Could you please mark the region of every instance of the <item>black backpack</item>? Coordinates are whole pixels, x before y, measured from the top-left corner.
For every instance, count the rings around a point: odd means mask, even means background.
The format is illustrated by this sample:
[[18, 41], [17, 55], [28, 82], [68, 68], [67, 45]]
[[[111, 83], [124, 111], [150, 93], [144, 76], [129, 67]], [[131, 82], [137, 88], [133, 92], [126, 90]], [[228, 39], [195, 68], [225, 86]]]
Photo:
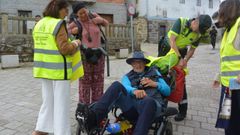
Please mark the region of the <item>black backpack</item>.
[[159, 42], [158, 45], [158, 57], [163, 56], [164, 56], [169, 52], [171, 48], [167, 40], [167, 38], [163, 37], [162, 37]]

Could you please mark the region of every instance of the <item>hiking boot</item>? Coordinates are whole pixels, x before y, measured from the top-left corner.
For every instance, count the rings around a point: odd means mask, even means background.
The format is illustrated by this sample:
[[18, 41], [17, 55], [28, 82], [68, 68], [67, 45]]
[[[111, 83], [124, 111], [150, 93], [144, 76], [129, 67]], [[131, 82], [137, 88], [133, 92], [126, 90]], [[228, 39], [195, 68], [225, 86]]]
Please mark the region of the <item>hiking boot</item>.
[[175, 121], [181, 121], [185, 119], [186, 118], [186, 114], [183, 114], [179, 113], [174, 117]]
[[85, 130], [85, 131], [89, 132], [94, 128], [97, 126], [96, 117], [95, 113], [88, 107], [88, 105], [80, 103], [78, 103], [78, 106], [76, 112], [76, 119], [78, 122], [81, 130]]

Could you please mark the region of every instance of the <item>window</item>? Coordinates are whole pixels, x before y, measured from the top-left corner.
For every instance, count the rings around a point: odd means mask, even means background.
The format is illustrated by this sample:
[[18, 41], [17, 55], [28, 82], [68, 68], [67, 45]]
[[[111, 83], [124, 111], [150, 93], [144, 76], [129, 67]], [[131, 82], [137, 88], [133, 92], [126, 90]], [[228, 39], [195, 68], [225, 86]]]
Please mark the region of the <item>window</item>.
[[201, 0], [197, 0], [197, 6], [201, 6]]
[[[32, 17], [32, 11], [18, 10], [18, 16], [23, 17]], [[23, 29], [23, 34], [27, 34], [27, 20], [23, 20], [22, 31]], [[20, 29], [19, 30], [20, 32]]]
[[32, 17], [32, 11], [18, 10], [18, 16], [25, 17]]
[[184, 4], [185, 4], [185, 0], [180, 0], [179, 3]]
[[213, 8], [213, 0], [209, 0], [209, 8]]
[[163, 17], [167, 17], [167, 10], [165, 8], [163, 11]]

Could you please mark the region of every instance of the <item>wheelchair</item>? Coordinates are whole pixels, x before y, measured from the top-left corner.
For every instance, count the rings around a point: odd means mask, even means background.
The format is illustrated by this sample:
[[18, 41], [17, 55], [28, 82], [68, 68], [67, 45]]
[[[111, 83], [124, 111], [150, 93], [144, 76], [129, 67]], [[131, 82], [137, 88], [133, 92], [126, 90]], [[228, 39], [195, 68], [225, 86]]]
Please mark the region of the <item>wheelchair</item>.
[[[172, 124], [169, 118], [169, 116], [172, 116], [177, 114], [178, 112], [176, 108], [171, 107], [167, 107], [157, 118], [155, 118], [150, 127], [149, 130], [152, 130], [154, 135], [172, 135], [173, 133]], [[89, 135], [102, 135], [107, 133], [106, 130], [107, 126], [112, 123], [110, 123], [110, 119], [107, 117], [94, 128], [89, 131], [86, 129], [84, 125], [81, 121], [83, 120], [80, 112], [76, 111], [76, 114], [75, 114], [77, 122], [78, 122], [76, 133], [76, 135], [80, 135], [83, 133]], [[115, 135], [132, 135], [134, 128], [136, 122], [129, 120], [125, 117], [124, 117], [123, 113], [117, 114], [119, 108], [115, 107], [112, 110], [113, 114], [115, 118], [115, 122], [121, 123], [125, 123], [124, 129], [122, 129], [117, 133], [110, 133], [108, 134]], [[93, 104], [92, 104], [88, 107], [90, 108], [95, 105]], [[128, 125], [126, 127], [126, 121]]]
[[[165, 108], [161, 114], [156, 118], [153, 120], [152, 124], [149, 128], [149, 132], [150, 131], [152, 130], [154, 135], [173, 135], [173, 131], [172, 124], [169, 117], [177, 114], [178, 110], [175, 108], [171, 107], [167, 107], [168, 102], [167, 98], [164, 98]], [[112, 123], [110, 123], [110, 119], [107, 117], [94, 128], [89, 131], [85, 128], [85, 126], [82, 121], [84, 121], [82, 117], [80, 112], [76, 111], [76, 112], [75, 116], [78, 123], [77, 128], [76, 135], [80, 135], [83, 133], [89, 135], [102, 135], [108, 133], [106, 132], [107, 126]], [[117, 114], [118, 110], [120, 110], [119, 108], [115, 107], [113, 107], [112, 111], [114, 115], [115, 119], [115, 122], [121, 123], [122, 122], [126, 124], [126, 120], [128, 125], [127, 127], [125, 124], [124, 129], [122, 129], [117, 133], [110, 133], [108, 134], [115, 135], [132, 135], [133, 133], [134, 127], [136, 122], [133, 121], [125, 117], [123, 113]], [[176, 74], [177, 73], [172, 71], [171, 74], [167, 73], [169, 74], [162, 75], [163, 79], [165, 80], [172, 90], [176, 88], [175, 80]], [[94, 103], [88, 106], [90, 108], [94, 106]]]

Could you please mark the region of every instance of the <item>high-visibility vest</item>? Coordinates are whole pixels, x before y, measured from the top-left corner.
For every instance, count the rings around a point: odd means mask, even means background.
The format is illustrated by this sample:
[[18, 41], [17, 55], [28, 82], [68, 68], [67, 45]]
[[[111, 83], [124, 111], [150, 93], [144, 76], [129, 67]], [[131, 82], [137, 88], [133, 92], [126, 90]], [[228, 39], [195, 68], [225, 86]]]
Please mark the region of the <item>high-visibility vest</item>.
[[173, 33], [173, 35], [177, 35], [176, 40], [176, 46], [179, 48], [184, 48], [189, 45], [197, 41], [201, 36], [202, 35], [195, 32], [192, 32], [190, 28], [190, 26], [187, 26], [187, 22], [190, 20], [187, 18], [181, 18], [183, 17], [180, 18], [181, 24], [181, 29], [179, 34], [178, 34], [171, 30], [168, 33], [168, 37], [170, 40], [170, 37]]
[[79, 49], [79, 46], [77, 52], [73, 55], [72, 64], [72, 70], [73, 74], [72, 72], [71, 82], [76, 80], [83, 76], [84, 75], [84, 71], [81, 59], [80, 47]]
[[[71, 79], [73, 71], [72, 69], [73, 69], [77, 70], [78, 68], [77, 67], [82, 67], [82, 65], [78, 63], [74, 63], [76, 67], [73, 67], [72, 56], [68, 55], [63, 55], [59, 52], [56, 41], [56, 36], [62, 24], [65, 24], [65, 21], [63, 20], [50, 17], [44, 17], [43, 19], [38, 22], [34, 28], [33, 34], [34, 44], [34, 61], [33, 76], [37, 78], [42, 78], [58, 80], [67, 80]], [[81, 60], [78, 61], [81, 62]]]
[[236, 22], [231, 28], [230, 31], [226, 30], [222, 39], [220, 50], [220, 54], [221, 62], [220, 60], [221, 66], [221, 84], [227, 87], [229, 86], [229, 82], [230, 78], [236, 78], [240, 73], [240, 51], [235, 49], [233, 44], [236, 37], [236, 35], [238, 31], [240, 23], [240, 17], [239, 17]]

